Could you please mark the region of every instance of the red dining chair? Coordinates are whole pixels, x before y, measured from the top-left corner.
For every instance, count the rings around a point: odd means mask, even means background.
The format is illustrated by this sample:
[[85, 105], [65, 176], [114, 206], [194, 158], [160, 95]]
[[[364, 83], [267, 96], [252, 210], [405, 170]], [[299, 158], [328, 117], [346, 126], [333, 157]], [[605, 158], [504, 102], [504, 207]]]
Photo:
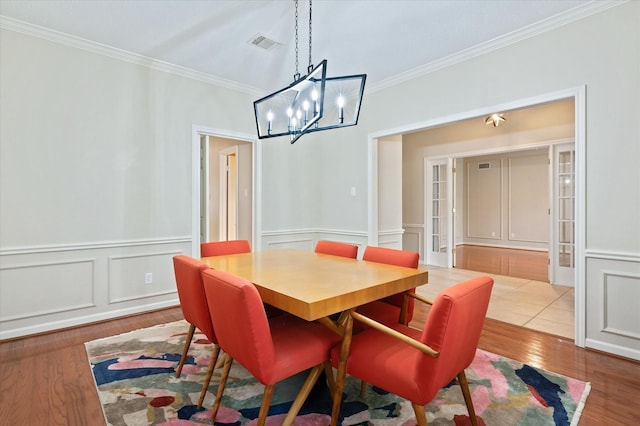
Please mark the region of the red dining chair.
[[185, 319], [190, 325], [176, 373], [176, 377], [180, 377], [196, 327], [202, 332], [213, 345], [212, 354], [198, 404], [198, 408], [201, 407], [220, 352], [205, 296], [202, 280], [202, 271], [209, 269], [207, 265], [193, 258], [179, 254], [173, 258], [174, 269], [180, 305]]
[[258, 426], [264, 426], [276, 383], [307, 369], [311, 370], [282, 424], [287, 425], [292, 423], [323, 369], [332, 377], [329, 355], [332, 346], [340, 341], [341, 337], [327, 328], [314, 322], [309, 322], [292, 315], [282, 315], [268, 319], [265, 312], [261, 298], [256, 288], [251, 282], [223, 271], [211, 269], [203, 272], [204, 287], [209, 308], [220, 347], [226, 353], [225, 361], [212, 412], [212, 421], [214, 421], [219, 408], [232, 363], [234, 359], [249, 371], [265, 387], [258, 419]]
[[201, 257], [207, 257], [251, 252], [250, 244], [248, 240], [228, 240], [230, 241], [207, 242], [201, 244]]
[[[429, 311], [424, 328], [420, 330], [399, 324], [391, 328], [358, 313], [352, 313], [354, 320], [364, 322], [368, 326], [367, 330], [353, 336], [346, 368], [347, 373], [410, 401], [415, 413], [418, 426], [427, 426], [424, 406], [432, 400], [440, 389], [448, 384], [457, 376], [472, 424], [478, 424], [464, 371], [474, 359], [487, 310], [494, 281], [488, 277], [479, 277], [455, 285], [439, 293]], [[340, 352], [340, 345], [332, 348], [332, 360], [336, 365]], [[416, 299], [429, 303], [426, 299], [415, 294]]]
[[[406, 293], [401, 293], [384, 298], [364, 305], [358, 308], [357, 311], [376, 320], [377, 321], [387, 325], [396, 324], [400, 322], [406, 325], [410, 322], [413, 316], [414, 306], [414, 302], [413, 298], [403, 296]], [[418, 268], [419, 254], [415, 252], [382, 247], [367, 246], [363, 255], [363, 260], [368, 261], [412, 268]], [[416, 289], [412, 289], [407, 292], [414, 293]], [[403, 318], [403, 308], [404, 310], [404, 320]]]
[[[251, 251], [251, 247], [248, 240], [229, 240], [227, 241], [222, 241], [201, 243], [201, 257], [207, 257], [229, 255], [233, 254], [250, 253]], [[266, 304], [267, 314], [270, 317], [279, 315], [284, 312]]]
[[330, 241], [326, 240], [321, 240], [316, 243], [315, 252], [317, 253], [326, 254], [344, 257], [353, 259], [357, 258], [358, 246], [356, 245], [346, 243]]

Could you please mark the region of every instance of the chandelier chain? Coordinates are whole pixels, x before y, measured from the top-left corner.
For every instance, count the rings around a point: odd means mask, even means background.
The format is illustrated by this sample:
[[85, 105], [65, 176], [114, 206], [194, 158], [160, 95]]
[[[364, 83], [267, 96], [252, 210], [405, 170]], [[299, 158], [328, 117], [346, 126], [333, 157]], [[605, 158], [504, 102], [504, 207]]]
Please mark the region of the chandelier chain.
[[299, 51], [298, 46], [299, 42], [298, 37], [298, 0], [295, 0], [295, 68], [294, 81], [298, 80], [300, 76], [299, 69], [299, 64], [298, 55]]
[[310, 72], [311, 71], [313, 67], [312, 62], [312, 0], [309, 0], [309, 37], [308, 35], [309, 43], [309, 57], [308, 72]]

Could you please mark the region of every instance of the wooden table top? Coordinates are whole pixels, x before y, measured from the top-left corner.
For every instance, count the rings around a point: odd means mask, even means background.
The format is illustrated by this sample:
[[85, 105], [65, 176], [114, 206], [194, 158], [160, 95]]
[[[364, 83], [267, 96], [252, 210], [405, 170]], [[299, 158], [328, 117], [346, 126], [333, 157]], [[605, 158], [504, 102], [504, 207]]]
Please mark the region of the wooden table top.
[[390, 295], [399, 293], [427, 283], [428, 277], [427, 271], [346, 258], [306, 251], [285, 249], [202, 258], [201, 260], [214, 269], [223, 270], [251, 281], [257, 288], [264, 302], [310, 321], [341, 312]]

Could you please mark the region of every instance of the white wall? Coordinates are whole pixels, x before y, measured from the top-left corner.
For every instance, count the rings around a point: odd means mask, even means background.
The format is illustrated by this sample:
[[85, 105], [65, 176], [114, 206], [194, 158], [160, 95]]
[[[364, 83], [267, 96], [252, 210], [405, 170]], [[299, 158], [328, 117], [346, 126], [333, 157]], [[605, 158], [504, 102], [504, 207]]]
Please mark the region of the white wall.
[[[464, 192], [465, 202], [458, 210], [461, 214], [457, 219], [463, 221], [464, 243], [490, 246], [548, 250], [550, 230], [549, 213], [549, 162], [548, 149], [542, 149], [496, 155], [467, 158], [464, 159], [465, 185]], [[489, 168], [480, 169], [478, 164], [490, 164]]]
[[[253, 134], [252, 96], [233, 90], [12, 31], [2, 30], [0, 37], [0, 82], [2, 95], [0, 107], [0, 339], [177, 304], [171, 256], [191, 251], [191, 129], [194, 124]], [[152, 285], [144, 285], [144, 275], [152, 272]]]

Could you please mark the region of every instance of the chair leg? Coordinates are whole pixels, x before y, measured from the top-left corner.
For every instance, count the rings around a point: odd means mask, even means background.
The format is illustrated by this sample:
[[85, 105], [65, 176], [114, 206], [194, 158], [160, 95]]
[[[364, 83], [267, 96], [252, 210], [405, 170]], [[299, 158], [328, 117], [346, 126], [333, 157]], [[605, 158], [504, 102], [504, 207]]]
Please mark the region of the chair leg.
[[324, 367], [324, 363], [314, 367], [309, 374], [306, 379], [288, 412], [281, 426], [290, 426], [294, 420], [305, 401], [320, 375]]
[[176, 371], [176, 377], [180, 377], [182, 369], [186, 359], [188, 352], [195, 330], [196, 326], [191, 323], [189, 329], [184, 345], [182, 355], [180, 359], [178, 367]]
[[202, 388], [200, 398], [198, 404], [198, 409], [202, 408], [202, 404], [206, 395], [210, 382], [212, 376], [215, 368], [220, 351], [220, 347], [216, 344], [214, 344], [210, 361], [204, 382]]
[[330, 363], [325, 361], [324, 366], [325, 374], [327, 379], [328, 385], [331, 394], [332, 396], [335, 391], [336, 385], [332, 367]]
[[359, 395], [362, 399], [364, 397], [366, 390], [367, 383], [363, 380], [361, 380], [360, 388], [360, 392]]
[[263, 396], [258, 419], [257, 426], [265, 426], [266, 421], [271, 402], [275, 387], [274, 385], [266, 385]]
[[469, 414], [470, 419], [473, 426], [477, 426], [478, 423], [475, 411], [473, 405], [468, 384], [464, 370], [457, 375], [458, 379], [463, 395]]
[[425, 409], [424, 406], [418, 404], [412, 403], [412, 407], [413, 407], [417, 423], [417, 426], [428, 426]]
[[212, 409], [212, 414], [211, 418], [212, 422], [215, 421], [215, 418], [219, 409], [226, 384], [231, 367], [234, 359], [227, 354], [225, 354], [225, 360], [221, 377], [215, 399]]

